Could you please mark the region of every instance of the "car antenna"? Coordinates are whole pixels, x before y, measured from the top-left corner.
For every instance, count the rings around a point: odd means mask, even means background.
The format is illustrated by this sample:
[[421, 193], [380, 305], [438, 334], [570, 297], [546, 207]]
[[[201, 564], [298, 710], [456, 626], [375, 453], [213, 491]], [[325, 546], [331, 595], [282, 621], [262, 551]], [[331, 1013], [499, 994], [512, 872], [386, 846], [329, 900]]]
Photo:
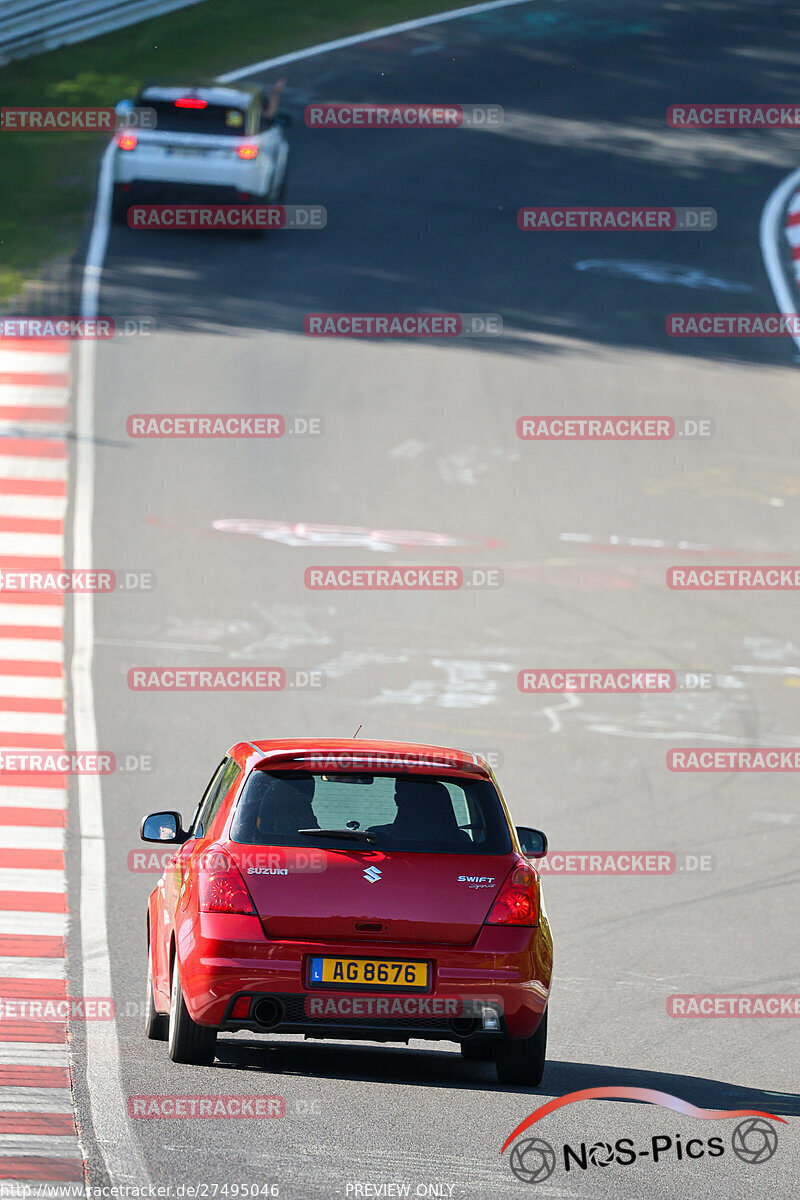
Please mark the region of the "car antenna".
[[357, 728], [354, 734], [353, 735], [353, 739], [357, 738], [359, 733], [363, 726], [362, 722]]

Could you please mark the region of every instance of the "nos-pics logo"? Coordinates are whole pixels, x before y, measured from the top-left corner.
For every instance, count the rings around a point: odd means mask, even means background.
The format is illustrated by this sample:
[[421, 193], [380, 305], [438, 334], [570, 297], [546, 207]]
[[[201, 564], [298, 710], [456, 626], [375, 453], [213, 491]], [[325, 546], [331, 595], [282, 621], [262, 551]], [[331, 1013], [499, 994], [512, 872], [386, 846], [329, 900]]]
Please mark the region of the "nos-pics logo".
[[730, 1136], [730, 1150], [736, 1158], [747, 1164], [761, 1164], [770, 1160], [777, 1150], [777, 1132], [771, 1121], [785, 1122], [782, 1118], [756, 1110], [714, 1110], [699, 1108], [667, 1093], [636, 1087], [602, 1087], [577, 1091], [551, 1101], [533, 1112], [512, 1132], [501, 1149], [502, 1154], [514, 1143], [509, 1159], [510, 1170], [522, 1182], [533, 1184], [548, 1180], [560, 1164], [565, 1172], [587, 1170], [591, 1167], [629, 1166], [641, 1159], [655, 1162], [693, 1162], [705, 1157], [716, 1158], [728, 1153], [723, 1136], [685, 1138], [679, 1134], [654, 1136], [639, 1146], [633, 1138], [620, 1138], [613, 1143], [600, 1141], [590, 1145], [583, 1141], [576, 1146], [564, 1142], [559, 1151], [543, 1138], [533, 1135], [514, 1141], [551, 1112], [581, 1100], [604, 1098], [631, 1099], [643, 1101], [703, 1120], [726, 1120], [741, 1118]]

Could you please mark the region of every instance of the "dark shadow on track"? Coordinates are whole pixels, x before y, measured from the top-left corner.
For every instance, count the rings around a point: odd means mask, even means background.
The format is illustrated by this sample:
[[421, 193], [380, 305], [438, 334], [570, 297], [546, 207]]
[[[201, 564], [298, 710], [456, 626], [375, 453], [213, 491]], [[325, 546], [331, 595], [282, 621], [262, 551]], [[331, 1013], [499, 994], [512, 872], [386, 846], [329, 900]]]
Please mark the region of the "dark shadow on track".
[[[395, 1047], [378, 1048], [372, 1044], [323, 1042], [239, 1041], [219, 1040], [215, 1067], [236, 1071], [273, 1073], [415, 1086], [507, 1092], [545, 1097], [559, 1096], [585, 1088], [610, 1086], [647, 1088], [671, 1094], [698, 1107], [729, 1110], [752, 1108], [782, 1116], [800, 1116], [800, 1095], [739, 1086], [729, 1082], [695, 1076], [599, 1064], [548, 1061], [540, 1088], [502, 1087], [496, 1083], [493, 1064], [466, 1062], [457, 1051]], [[609, 1103], [645, 1103], [640, 1101], [615, 1099]]]

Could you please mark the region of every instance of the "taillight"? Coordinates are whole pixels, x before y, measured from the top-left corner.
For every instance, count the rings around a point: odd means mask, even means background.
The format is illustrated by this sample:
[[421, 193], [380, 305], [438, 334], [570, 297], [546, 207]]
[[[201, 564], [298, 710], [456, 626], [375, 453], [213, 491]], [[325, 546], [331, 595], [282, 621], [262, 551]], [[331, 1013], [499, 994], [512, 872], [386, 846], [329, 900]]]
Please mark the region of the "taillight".
[[136, 134], [131, 132], [124, 132], [119, 135], [117, 142], [118, 148], [124, 151], [131, 151], [136, 148], [138, 141]]
[[255, 159], [258, 155], [258, 147], [253, 144], [243, 144], [238, 147], [237, 154], [240, 159], [249, 160]]
[[537, 877], [531, 868], [521, 863], [514, 868], [495, 901], [485, 923], [490, 925], [535, 926], [538, 922], [538, 890]]
[[249, 893], [236, 865], [223, 850], [210, 850], [204, 856], [198, 871], [199, 907], [201, 912], [238, 914], [243, 915], [256, 915]]
[[182, 109], [205, 109], [209, 103], [206, 100], [194, 97], [185, 97], [174, 100], [174, 107]]

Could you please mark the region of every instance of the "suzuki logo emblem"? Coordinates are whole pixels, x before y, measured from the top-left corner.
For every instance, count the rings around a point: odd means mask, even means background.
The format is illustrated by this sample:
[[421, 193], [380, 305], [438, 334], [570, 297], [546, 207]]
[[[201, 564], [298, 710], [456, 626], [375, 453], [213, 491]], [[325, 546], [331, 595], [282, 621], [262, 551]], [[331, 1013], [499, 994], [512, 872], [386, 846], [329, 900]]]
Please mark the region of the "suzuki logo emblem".
[[363, 871], [365, 879], [371, 883], [375, 883], [380, 879], [382, 874], [381, 870], [374, 866], [370, 866]]

